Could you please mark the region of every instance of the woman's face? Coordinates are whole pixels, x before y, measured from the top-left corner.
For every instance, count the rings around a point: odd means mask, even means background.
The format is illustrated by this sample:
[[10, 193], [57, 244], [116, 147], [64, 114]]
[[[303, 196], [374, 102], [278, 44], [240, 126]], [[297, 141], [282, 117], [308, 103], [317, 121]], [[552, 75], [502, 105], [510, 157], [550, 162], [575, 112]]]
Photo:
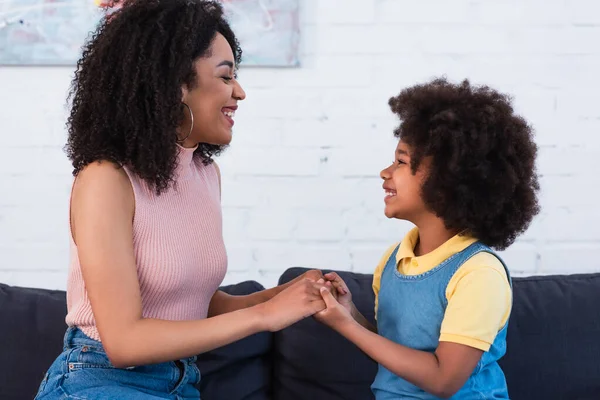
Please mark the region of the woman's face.
[[234, 124], [234, 116], [238, 102], [246, 97], [245, 93], [235, 78], [235, 60], [231, 47], [223, 35], [217, 32], [205, 56], [195, 61], [196, 81], [192, 87], [184, 86], [182, 102], [188, 105], [193, 115], [193, 128], [189, 110], [184, 106], [185, 119], [179, 130], [179, 137], [186, 140], [179, 143], [184, 147], [193, 147], [200, 143], [219, 145], [228, 145], [232, 138], [232, 128]]

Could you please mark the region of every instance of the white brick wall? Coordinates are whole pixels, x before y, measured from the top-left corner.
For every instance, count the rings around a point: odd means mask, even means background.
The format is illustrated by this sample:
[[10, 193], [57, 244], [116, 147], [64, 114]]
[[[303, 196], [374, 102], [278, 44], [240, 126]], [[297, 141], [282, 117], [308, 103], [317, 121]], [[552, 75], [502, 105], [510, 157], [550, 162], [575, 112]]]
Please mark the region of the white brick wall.
[[[382, 196], [378, 173], [391, 159], [395, 121], [387, 107], [387, 99], [403, 87], [443, 73], [454, 80], [467, 77], [478, 83], [487, 83], [514, 94], [516, 107], [534, 124], [541, 149], [539, 159], [543, 211], [526, 234], [504, 254], [515, 275], [600, 271], [600, 209], [596, 206], [600, 185], [597, 168], [600, 164], [600, 3], [593, 0], [458, 0], [450, 2], [442, 0], [302, 0], [302, 68], [292, 69], [243, 68], [240, 75], [249, 98], [240, 107], [233, 145], [219, 161], [223, 175], [224, 228], [231, 266], [225, 282], [253, 279], [272, 286], [285, 268], [297, 265], [371, 272], [384, 250], [411, 227], [406, 223], [387, 220], [382, 214]], [[71, 169], [61, 149], [64, 143], [64, 102], [72, 68], [0, 68], [0, 283], [64, 289], [68, 255], [67, 211]]]

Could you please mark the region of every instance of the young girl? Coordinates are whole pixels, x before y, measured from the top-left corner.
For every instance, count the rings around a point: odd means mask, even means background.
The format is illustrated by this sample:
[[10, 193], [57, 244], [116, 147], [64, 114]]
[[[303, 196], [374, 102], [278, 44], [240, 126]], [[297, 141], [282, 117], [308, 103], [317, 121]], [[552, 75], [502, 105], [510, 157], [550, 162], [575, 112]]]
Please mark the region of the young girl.
[[[507, 325], [511, 310], [512, 296], [510, 275], [506, 266], [492, 249], [505, 249], [525, 230], [539, 209], [536, 195], [539, 188], [534, 166], [537, 148], [532, 139], [532, 130], [522, 118], [514, 114], [508, 97], [484, 86], [476, 87], [465, 81], [457, 85], [438, 79], [429, 83], [408, 88], [390, 100], [391, 110], [400, 117], [401, 123], [395, 134], [399, 139], [393, 163], [381, 172], [385, 194], [385, 215], [389, 218], [408, 220], [416, 226], [400, 243], [392, 246], [384, 255], [374, 274], [373, 287], [376, 298], [377, 327], [373, 327], [356, 309], [346, 285], [335, 272], [325, 276], [327, 288], [320, 289], [328, 308], [317, 314], [317, 318], [350, 340], [380, 365], [372, 389], [377, 400], [405, 398], [418, 399], [508, 399], [507, 384], [497, 361], [505, 354]], [[338, 292], [337, 302], [328, 288]]]
[[196, 386], [201, 376], [195, 364], [196, 355], [230, 343], [260, 331], [281, 329], [326, 307], [315, 281], [323, 275], [315, 270], [289, 284], [247, 296], [231, 296], [218, 290], [228, 266], [222, 231], [219, 170], [211, 158], [231, 142], [234, 113], [245, 94], [235, 76], [242, 53], [218, 2], [195, 0], [131, 0], [106, 20], [84, 49], [75, 75], [67, 148], [76, 176], [72, 191], [70, 212], [71, 240], [71, 261], [67, 291], [68, 314], [63, 353], [59, 355], [40, 384], [37, 400], [68, 399], [200, 399]]

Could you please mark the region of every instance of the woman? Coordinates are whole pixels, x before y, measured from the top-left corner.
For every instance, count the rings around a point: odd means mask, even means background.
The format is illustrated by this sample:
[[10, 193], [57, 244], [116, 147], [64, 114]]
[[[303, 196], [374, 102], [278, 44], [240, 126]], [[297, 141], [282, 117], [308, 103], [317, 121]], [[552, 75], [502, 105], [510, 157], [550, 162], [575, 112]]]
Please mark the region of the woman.
[[198, 0], [145, 0], [137, 2], [128, 1], [103, 24], [85, 47], [74, 78], [67, 150], [76, 175], [71, 196], [70, 218], [72, 255], [67, 290], [68, 312], [64, 351], [55, 361], [41, 383], [37, 399], [181, 399], [200, 399], [194, 386], [200, 378], [194, 356], [259, 332], [279, 330], [326, 307], [319, 293], [320, 271], [312, 271], [287, 285], [246, 296], [230, 296], [217, 290], [225, 274], [227, 259], [222, 235], [219, 170], [211, 158], [231, 141], [234, 113], [245, 94], [234, 76], [241, 57], [240, 48], [217, 3]]

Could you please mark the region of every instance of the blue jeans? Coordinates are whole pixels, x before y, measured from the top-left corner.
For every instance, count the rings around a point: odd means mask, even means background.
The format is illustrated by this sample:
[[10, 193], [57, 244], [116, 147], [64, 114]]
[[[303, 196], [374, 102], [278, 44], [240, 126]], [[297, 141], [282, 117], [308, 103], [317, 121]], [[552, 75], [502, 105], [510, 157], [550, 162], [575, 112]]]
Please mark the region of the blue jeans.
[[65, 335], [64, 349], [51, 366], [41, 383], [35, 400], [76, 399], [95, 400], [107, 400], [120, 399], [135, 400], [170, 399], [174, 400], [187, 399], [200, 400], [200, 395], [195, 386], [200, 380], [200, 372], [195, 363], [196, 357], [170, 362], [122, 369], [114, 367], [110, 362], [100, 342], [91, 339], [75, 327], [69, 327]]

